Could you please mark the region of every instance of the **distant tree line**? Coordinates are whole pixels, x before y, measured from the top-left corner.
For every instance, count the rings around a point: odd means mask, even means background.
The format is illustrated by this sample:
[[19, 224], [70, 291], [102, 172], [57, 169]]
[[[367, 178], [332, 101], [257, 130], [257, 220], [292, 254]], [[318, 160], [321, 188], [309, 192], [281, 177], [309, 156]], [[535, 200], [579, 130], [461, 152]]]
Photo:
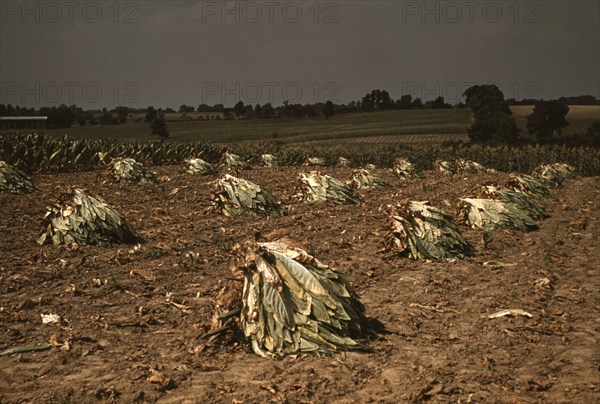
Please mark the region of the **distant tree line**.
[[[177, 111], [171, 108], [156, 108], [152, 106], [142, 109], [137, 109], [121, 106], [112, 109], [92, 110], [85, 111], [76, 105], [61, 105], [57, 107], [43, 107], [38, 109], [0, 104], [0, 116], [48, 116], [48, 128], [68, 128], [76, 123], [81, 126], [90, 125], [114, 125], [126, 123], [133, 113], [144, 113], [144, 122], [149, 124], [151, 133], [164, 139], [169, 136], [165, 118], [166, 113], [182, 113], [182, 119], [193, 119], [186, 114], [195, 112], [213, 113], [213, 119], [245, 119], [306, 118], [323, 117], [327, 119], [335, 115], [356, 112], [370, 112], [396, 110], [443, 109], [470, 107], [473, 113], [473, 123], [468, 132], [471, 143], [517, 143], [525, 140], [520, 134], [510, 109], [511, 105], [535, 105], [532, 115], [527, 117], [527, 131], [537, 142], [544, 143], [559, 141], [566, 143], [600, 146], [600, 121], [596, 121], [586, 132], [559, 139], [554, 137], [555, 132], [560, 135], [569, 124], [566, 118], [569, 110], [568, 105], [600, 105], [600, 101], [590, 95], [563, 97], [550, 101], [535, 99], [517, 101], [513, 99], [505, 99], [503, 93], [494, 85], [474, 85], [464, 92], [465, 104], [452, 105], [446, 102], [442, 96], [424, 103], [420, 98], [414, 98], [408, 93], [394, 100], [386, 90], [375, 89], [366, 94], [358, 101], [353, 101], [347, 104], [335, 104], [331, 101], [308, 104], [291, 103], [284, 101], [282, 105], [275, 107], [270, 103], [253, 105], [238, 101], [231, 109], [221, 104], [210, 105], [202, 104], [195, 107], [182, 104]], [[196, 119], [205, 119], [202, 115]]]
[[[592, 95], [579, 95], [581, 96], [561, 97], [556, 100], [561, 103], [567, 105], [585, 105], [589, 106], [600, 105], [600, 99], [596, 99], [596, 97]], [[512, 106], [519, 105], [535, 105], [545, 101], [540, 99], [523, 99], [518, 101], [513, 98], [507, 100], [508, 105]]]
[[75, 122], [80, 126], [89, 125], [111, 125], [122, 124], [126, 122], [131, 111], [128, 107], [121, 106], [108, 110], [104, 108], [98, 111], [91, 110], [85, 111], [80, 107], [73, 105], [69, 106], [62, 104], [57, 107], [42, 107], [36, 110], [35, 108], [24, 108], [17, 106], [14, 107], [10, 104], [6, 105], [0, 104], [0, 116], [47, 116], [47, 124], [49, 128], [71, 128]]

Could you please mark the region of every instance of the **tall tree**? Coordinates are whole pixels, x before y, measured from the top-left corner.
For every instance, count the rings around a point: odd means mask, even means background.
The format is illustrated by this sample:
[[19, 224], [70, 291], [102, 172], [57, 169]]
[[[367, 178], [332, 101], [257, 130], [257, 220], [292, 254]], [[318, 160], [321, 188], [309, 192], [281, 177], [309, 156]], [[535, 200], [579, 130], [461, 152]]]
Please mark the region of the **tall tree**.
[[387, 110], [391, 108], [392, 102], [391, 98], [389, 94], [386, 90], [376, 90], [375, 93], [375, 108], [379, 111]]
[[178, 112], [181, 113], [187, 113], [194, 112], [194, 107], [192, 106], [188, 106], [184, 104], [180, 106]]
[[119, 122], [119, 123], [124, 124], [127, 120], [129, 112], [129, 108], [125, 106], [119, 106], [114, 109], [117, 114], [117, 118]]
[[440, 96], [438, 96], [433, 102], [433, 108], [435, 109], [439, 109], [450, 108], [451, 106], [445, 102], [444, 97]]
[[325, 104], [323, 111], [323, 113], [326, 119], [328, 119], [335, 114], [335, 112], [334, 105], [332, 101], [328, 100]]
[[[73, 109], [63, 104], [58, 107], [42, 107], [39, 111], [40, 115], [48, 116], [47, 123], [50, 128], [70, 128], [74, 122], [76, 118], [75, 111], [74, 113]], [[11, 107], [10, 104], [6, 108]]]
[[145, 114], [144, 122], [146, 122], [151, 123], [157, 116], [157, 112], [153, 106], [149, 106], [146, 111], [146, 116]]
[[246, 109], [244, 103], [241, 101], [240, 101], [234, 105], [234, 113], [238, 118], [244, 116], [246, 112]]
[[412, 104], [412, 95], [408, 94], [404, 95], [402, 95], [400, 99], [396, 101], [396, 108], [399, 109], [412, 109], [413, 105]]
[[254, 113], [257, 119], [258, 118], [262, 118], [262, 108], [260, 104], [256, 104], [254, 108]]
[[542, 101], [535, 105], [533, 112], [527, 119], [527, 127], [530, 134], [534, 134], [538, 140], [550, 139], [556, 130], [560, 134], [563, 128], [567, 127], [570, 123], [565, 119], [569, 111], [569, 107], [558, 100], [552, 100], [550, 101]]
[[361, 107], [363, 111], [370, 112], [374, 111], [375, 107], [374, 97], [373, 97], [372, 93], [367, 93], [362, 99], [361, 103]]
[[245, 118], [252, 119], [255, 117], [254, 107], [250, 104], [246, 104], [248, 105], [245, 105], [245, 110], [244, 114], [243, 114]]
[[263, 105], [261, 109], [261, 116], [264, 118], [271, 118], [275, 116], [275, 110], [272, 105], [271, 103], [266, 103], [268, 104]]
[[596, 120], [598, 121], [593, 122], [589, 128], [582, 134], [576, 135], [579, 145], [585, 145], [595, 147], [597, 148], [600, 147], [600, 120]]
[[87, 112], [84, 117], [84, 118], [88, 125], [93, 126], [97, 125], [97, 121], [93, 113], [91, 112]]
[[150, 124], [151, 134], [156, 135], [163, 139], [165, 139], [169, 137], [169, 132], [167, 129], [166, 121], [165, 120], [164, 115], [160, 115], [155, 117]]
[[473, 124], [468, 131], [471, 141], [485, 143], [496, 143], [509, 142], [517, 140], [519, 135], [512, 113], [506, 101], [502, 92], [494, 85], [476, 85], [467, 89], [464, 94], [466, 101], [466, 105], [472, 110], [474, 118]]
[[104, 126], [105, 125], [111, 125], [112, 123], [112, 116], [110, 112], [105, 108], [103, 108], [102, 111], [102, 113], [100, 117], [100, 124]]
[[376, 89], [365, 95], [362, 99], [361, 106], [362, 104], [362, 110], [367, 112], [389, 110], [392, 106], [392, 101], [389, 93], [385, 90]]

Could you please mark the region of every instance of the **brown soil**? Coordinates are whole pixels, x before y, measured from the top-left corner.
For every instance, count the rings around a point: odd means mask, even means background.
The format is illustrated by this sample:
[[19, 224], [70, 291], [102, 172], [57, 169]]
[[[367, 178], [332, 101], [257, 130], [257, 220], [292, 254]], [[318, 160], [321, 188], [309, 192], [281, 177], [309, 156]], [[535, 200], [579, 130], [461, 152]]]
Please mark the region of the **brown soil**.
[[[546, 202], [552, 216], [531, 233], [496, 231], [489, 247], [483, 248], [481, 232], [463, 227], [466, 238], [478, 248], [479, 256], [451, 263], [424, 263], [380, 253], [389, 204], [408, 198], [428, 201], [451, 212], [459, 197], [468, 195], [484, 183], [506, 181], [507, 174], [446, 176], [428, 172], [423, 179], [401, 182], [382, 169], [381, 174], [398, 187], [388, 191], [365, 192], [361, 206], [307, 205], [291, 200], [299, 168], [268, 169], [258, 168], [240, 175], [266, 187], [290, 208], [290, 215], [282, 218], [225, 218], [208, 209], [211, 177], [190, 176], [177, 167], [157, 167], [163, 182], [156, 187], [106, 183], [105, 171], [36, 176], [37, 193], [21, 196], [0, 194], [0, 349], [50, 342], [57, 346], [45, 351], [23, 353], [0, 358], [0, 401], [4, 403], [27, 402], [219, 402], [230, 403], [279, 402], [392, 403], [421, 401], [442, 402], [600, 402], [600, 268], [599, 221], [600, 181], [596, 178], [571, 179]], [[294, 240], [325, 262], [353, 275], [353, 283], [370, 315], [383, 323], [388, 331], [372, 342], [373, 352], [266, 360], [254, 355], [244, 344], [226, 344], [221, 337], [210, 341], [197, 338], [209, 329], [214, 297], [230, 275], [228, 268], [234, 244], [250, 239], [273, 239], [284, 237]], [[59, 185], [82, 187], [113, 204], [148, 241], [137, 250], [130, 246], [93, 247], [39, 246], [35, 242], [49, 196]], [[502, 309], [524, 309], [533, 317], [483, 318]], [[42, 324], [40, 314], [60, 314], [61, 324]], [[350, 179], [350, 169], [323, 169], [342, 180]], [[481, 265], [486, 261], [511, 262], [517, 266], [497, 268]], [[545, 277], [551, 280], [551, 289], [537, 287], [535, 281]]]

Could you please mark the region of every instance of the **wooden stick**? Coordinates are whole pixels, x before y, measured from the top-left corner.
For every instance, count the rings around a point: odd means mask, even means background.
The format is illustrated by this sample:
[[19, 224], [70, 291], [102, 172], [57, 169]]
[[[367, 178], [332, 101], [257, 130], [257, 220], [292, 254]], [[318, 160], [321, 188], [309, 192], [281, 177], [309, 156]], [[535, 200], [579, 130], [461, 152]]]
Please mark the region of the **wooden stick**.
[[225, 332], [226, 331], [233, 328], [235, 326], [232, 324], [225, 326], [215, 330], [209, 332], [202, 335], [197, 338], [202, 339], [206, 339], [216, 335], [218, 335]]
[[51, 344], [35, 344], [37, 345], [32, 345], [16, 347], [10, 348], [0, 352], [0, 357], [13, 355], [13, 354], [30, 352], [37, 351], [41, 351], [46, 350], [51, 348]]

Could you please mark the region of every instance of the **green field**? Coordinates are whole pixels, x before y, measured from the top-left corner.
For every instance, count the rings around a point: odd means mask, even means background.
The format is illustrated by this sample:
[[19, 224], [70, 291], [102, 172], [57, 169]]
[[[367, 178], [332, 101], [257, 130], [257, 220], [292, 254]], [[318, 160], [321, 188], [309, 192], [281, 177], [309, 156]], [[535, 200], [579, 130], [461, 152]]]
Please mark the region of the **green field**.
[[[389, 111], [376, 113], [359, 113], [336, 115], [327, 120], [323, 118], [295, 119], [210, 120], [180, 120], [181, 114], [168, 114], [166, 118], [171, 141], [203, 141], [217, 143], [227, 143], [249, 141], [279, 140], [288, 143], [304, 142], [317, 140], [351, 138], [370, 136], [427, 134], [465, 134], [471, 118], [470, 110], [456, 110]], [[135, 123], [139, 116], [133, 115], [126, 124], [106, 126], [75, 126], [67, 130], [63, 129], [49, 130], [50, 133], [65, 133], [74, 137], [97, 138], [112, 137], [129, 141], [155, 139], [150, 133], [148, 124], [143, 122]]]
[[[346, 144], [380, 144], [384, 143], [403, 144], [437, 144], [447, 141], [467, 140], [467, 131], [471, 121], [471, 112], [467, 109], [449, 109], [447, 110], [410, 110], [336, 115], [327, 120], [323, 118], [291, 119], [213, 120], [198, 120], [199, 113], [187, 114], [188, 119], [184, 120], [181, 113], [172, 113], [166, 115], [168, 129], [170, 133], [169, 142], [198, 141], [224, 144], [233, 143], [281, 142], [290, 145], [317, 145], [323, 142], [323, 146]], [[105, 126], [75, 126], [69, 129], [48, 130], [52, 134], [67, 134], [74, 137], [95, 138], [114, 138], [126, 141], [136, 141], [155, 140], [156, 136], [151, 136], [148, 124], [143, 122], [143, 114], [133, 114], [126, 124]], [[563, 132], [563, 136], [583, 131], [589, 127], [594, 120], [600, 119], [600, 107], [587, 107], [573, 106], [568, 116], [571, 125]], [[527, 135], [526, 124], [526, 116], [531, 113], [532, 107], [526, 106], [512, 107], [517, 124], [523, 135]]]

